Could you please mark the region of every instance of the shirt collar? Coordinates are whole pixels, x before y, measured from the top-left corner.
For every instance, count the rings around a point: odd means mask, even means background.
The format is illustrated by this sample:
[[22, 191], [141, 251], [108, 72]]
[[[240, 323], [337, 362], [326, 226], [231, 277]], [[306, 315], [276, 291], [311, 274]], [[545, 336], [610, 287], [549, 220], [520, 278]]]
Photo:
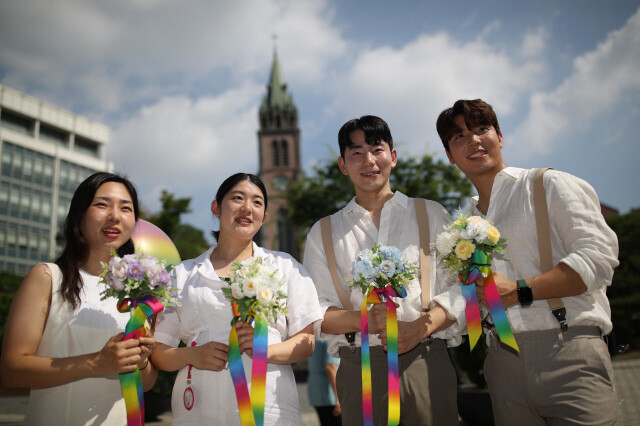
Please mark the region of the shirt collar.
[[[211, 278], [213, 272], [215, 274], [213, 267], [210, 260], [210, 256], [217, 245], [217, 243], [215, 243], [210, 246], [208, 250], [193, 260], [197, 267], [198, 272], [207, 277]], [[253, 248], [253, 257], [261, 257], [265, 259], [273, 257], [271, 253], [269, 253], [259, 246], [254, 242], [252, 242]]]
[[[405, 209], [409, 208], [408, 207], [408, 203], [409, 197], [399, 191], [395, 191], [393, 197], [386, 202], [385, 205], [388, 203], [393, 203]], [[364, 212], [366, 210], [356, 202], [356, 197], [353, 197], [349, 203], [344, 207], [343, 212], [343, 216], [347, 216], [349, 214], [355, 209], [359, 209]]]
[[[506, 179], [518, 179], [525, 171], [525, 169], [514, 167], [506, 167], [496, 174], [493, 184], [492, 190], [497, 187], [502, 185]], [[479, 200], [479, 198], [477, 195], [468, 199], [468, 206], [476, 208]]]

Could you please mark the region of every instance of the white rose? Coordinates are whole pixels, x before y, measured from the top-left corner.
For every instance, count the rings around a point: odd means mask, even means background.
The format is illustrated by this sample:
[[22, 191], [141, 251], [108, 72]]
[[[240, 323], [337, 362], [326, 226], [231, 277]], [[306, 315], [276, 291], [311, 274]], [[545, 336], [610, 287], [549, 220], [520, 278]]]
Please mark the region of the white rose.
[[261, 304], [265, 305], [269, 304], [272, 300], [274, 296], [274, 294], [272, 290], [268, 287], [267, 286], [263, 286], [258, 289], [257, 294], [257, 299]]
[[247, 279], [246, 279], [243, 284], [242, 289], [243, 293], [248, 297], [252, 297], [256, 296], [257, 286], [257, 281], [256, 277], [252, 277]]
[[232, 296], [237, 299], [242, 299], [244, 296], [242, 289], [238, 283], [234, 283], [230, 285], [232, 293]]
[[438, 253], [443, 256], [451, 252], [455, 246], [457, 238], [452, 235], [452, 233], [446, 233], [446, 232], [438, 235], [436, 239], [436, 249]]
[[124, 262], [120, 262], [112, 266], [111, 271], [111, 276], [115, 279], [119, 281], [120, 281], [124, 280], [127, 276], [128, 269], [128, 265]]

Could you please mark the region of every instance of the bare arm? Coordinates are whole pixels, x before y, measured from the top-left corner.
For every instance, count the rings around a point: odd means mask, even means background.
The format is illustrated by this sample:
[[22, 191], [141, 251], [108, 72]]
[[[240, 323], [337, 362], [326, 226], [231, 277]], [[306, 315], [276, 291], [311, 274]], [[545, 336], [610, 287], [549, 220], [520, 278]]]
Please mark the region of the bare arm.
[[[303, 359], [307, 358], [313, 354], [315, 345], [315, 340], [313, 332], [313, 324], [309, 324], [303, 329], [285, 341], [268, 346], [267, 359], [268, 363], [281, 364], [290, 364]], [[237, 322], [237, 329], [238, 337], [240, 344], [240, 352], [246, 352], [252, 357], [253, 345], [253, 338], [254, 330], [252, 326], [243, 322]]]
[[338, 367], [338, 365], [334, 364], [325, 364], [325, 370], [330, 386], [331, 386], [335, 396], [336, 402], [334, 409], [332, 414], [335, 416], [339, 416], [341, 413], [341, 409], [340, 404], [338, 398], [336, 383], [336, 378]]
[[[422, 341], [433, 334], [446, 328], [454, 324], [457, 321], [448, 318], [446, 311], [437, 303], [435, 307], [427, 312], [422, 312], [421, 316], [415, 320], [407, 322], [403, 321], [398, 321], [398, 354], [405, 353], [413, 349]], [[387, 350], [387, 334], [385, 328], [379, 335], [385, 350]]]
[[202, 370], [220, 371], [225, 367], [228, 360], [228, 345], [217, 342], [209, 342], [201, 346], [185, 347], [173, 347], [160, 343], [156, 344], [152, 351], [152, 360], [156, 367], [162, 370], [169, 371], [174, 371], [179, 370], [190, 364], [196, 368]]
[[93, 353], [63, 358], [44, 357], [35, 355], [43, 333], [50, 306], [51, 294], [51, 275], [46, 265], [38, 265], [31, 270], [18, 289], [12, 303], [7, 321], [3, 346], [1, 365], [2, 380], [7, 387], [37, 388], [55, 386], [90, 377], [106, 377], [121, 373], [135, 371], [135, 364], [141, 360], [139, 342], [135, 339], [121, 341], [122, 333], [109, 339], [101, 351]]
[[[321, 328], [322, 332], [332, 334], [342, 334], [361, 331], [361, 315], [360, 311], [350, 311], [344, 310], [334, 307], [329, 307], [325, 313]], [[381, 332], [386, 326], [386, 309], [383, 303], [372, 306], [368, 313], [368, 325], [370, 334], [376, 334]]]
[[[578, 295], [585, 292], [587, 288], [583, 281], [578, 273], [564, 263], [560, 263], [547, 272], [531, 278], [523, 278], [531, 288], [534, 300], [566, 297]], [[503, 275], [496, 271], [493, 275], [503, 306], [506, 308], [518, 303], [517, 290], [517, 282], [508, 279]], [[483, 290], [478, 292], [480, 301], [487, 306], [486, 298]], [[479, 280], [479, 284], [483, 285], [483, 280]]]

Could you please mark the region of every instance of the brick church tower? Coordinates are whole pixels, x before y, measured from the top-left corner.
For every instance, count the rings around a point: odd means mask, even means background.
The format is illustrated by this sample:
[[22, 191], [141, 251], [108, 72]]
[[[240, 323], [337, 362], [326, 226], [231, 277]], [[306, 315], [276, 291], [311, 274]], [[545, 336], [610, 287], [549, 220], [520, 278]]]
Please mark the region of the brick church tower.
[[290, 181], [296, 179], [302, 173], [300, 163], [300, 131], [298, 127], [298, 120], [297, 109], [283, 79], [278, 60], [277, 53], [274, 49], [274, 58], [266, 94], [263, 99], [259, 112], [259, 118], [260, 128], [258, 132], [259, 158], [259, 175], [265, 184], [268, 196], [268, 217], [257, 238], [259, 244], [266, 248], [286, 252], [299, 259], [299, 254], [296, 250], [296, 237], [295, 230], [288, 219], [289, 210], [285, 196]]

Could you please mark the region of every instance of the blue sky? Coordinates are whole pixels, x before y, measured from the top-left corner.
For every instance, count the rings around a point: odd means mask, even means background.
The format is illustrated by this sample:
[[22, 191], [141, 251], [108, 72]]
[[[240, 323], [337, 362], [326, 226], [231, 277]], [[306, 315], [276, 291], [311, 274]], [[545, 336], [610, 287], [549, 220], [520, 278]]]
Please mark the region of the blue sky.
[[335, 154], [337, 131], [346, 120], [365, 114], [377, 114], [389, 122], [400, 156], [444, 155], [434, 126], [438, 113], [458, 99], [482, 97], [495, 107], [505, 139], [503, 155], [508, 165], [524, 167], [550, 166], [580, 176], [592, 184], [603, 202], [625, 212], [640, 205], [637, 164], [640, 151], [640, 1], [603, 0], [507, 1], [281, 1], [277, 0], [195, 1], [144, 0], [97, 2], [62, 0], [0, 1], [0, 83], [107, 124], [112, 129], [107, 158], [137, 184], [144, 208], [157, 211], [160, 191], [165, 188], [180, 197], [192, 197], [193, 212], [183, 219], [207, 231], [212, 225], [209, 204], [220, 182], [235, 171], [257, 172], [257, 111], [264, 94], [273, 56], [272, 34], [278, 34], [278, 54], [282, 70], [299, 111], [304, 169], [308, 170], [319, 161]]

